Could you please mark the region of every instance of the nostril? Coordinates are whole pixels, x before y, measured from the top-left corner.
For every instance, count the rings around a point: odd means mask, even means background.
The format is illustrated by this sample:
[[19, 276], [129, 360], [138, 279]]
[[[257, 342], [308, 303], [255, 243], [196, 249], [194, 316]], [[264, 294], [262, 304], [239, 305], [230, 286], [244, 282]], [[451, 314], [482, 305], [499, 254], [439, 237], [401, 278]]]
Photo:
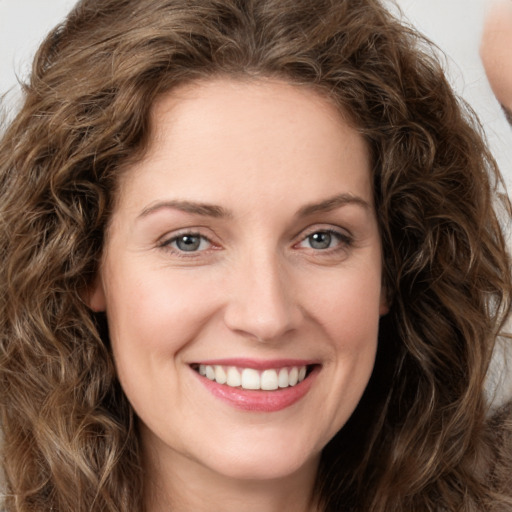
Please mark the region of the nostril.
[[231, 283], [232, 287], [229, 300], [224, 311], [224, 320], [227, 327], [231, 330], [242, 334], [260, 343], [280, 340], [287, 332], [297, 329], [303, 317], [302, 311], [291, 292], [294, 288], [289, 281], [284, 279], [281, 267], [276, 260], [269, 261], [269, 255], [263, 255], [260, 260], [251, 259], [252, 266], [244, 265], [244, 274], [234, 271]]

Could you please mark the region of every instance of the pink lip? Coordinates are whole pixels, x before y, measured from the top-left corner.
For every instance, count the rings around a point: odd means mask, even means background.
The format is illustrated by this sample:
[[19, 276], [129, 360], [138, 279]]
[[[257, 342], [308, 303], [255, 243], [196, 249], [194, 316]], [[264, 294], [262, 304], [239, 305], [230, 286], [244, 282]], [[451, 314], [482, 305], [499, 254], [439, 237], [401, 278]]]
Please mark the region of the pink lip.
[[[319, 366], [315, 366], [307, 378], [295, 386], [272, 391], [256, 390], [246, 390], [225, 385], [212, 381], [193, 370], [192, 370], [197, 377], [209, 392], [217, 398], [234, 407], [241, 410], [257, 412], [276, 412], [291, 406], [300, 400], [307, 394], [320, 370]], [[303, 361], [298, 363], [297, 360], [291, 364], [284, 364], [275, 366], [276, 361], [272, 361], [270, 367], [268, 361], [260, 366], [248, 365], [246, 360], [242, 365], [242, 360], [229, 360], [229, 364], [223, 359], [200, 364], [216, 364], [230, 366], [248, 367], [257, 369], [276, 368], [287, 366], [300, 366], [305, 365]]]
[[295, 366], [297, 367], [318, 364], [318, 361], [299, 359], [285, 359], [265, 360], [261, 360], [246, 358], [228, 358], [224, 359], [219, 359], [202, 361], [195, 361], [194, 364], [200, 364], [214, 366], [214, 365], [227, 366], [232, 366], [242, 368], [250, 368], [258, 370], [273, 369], [277, 369], [285, 367], [291, 367]]

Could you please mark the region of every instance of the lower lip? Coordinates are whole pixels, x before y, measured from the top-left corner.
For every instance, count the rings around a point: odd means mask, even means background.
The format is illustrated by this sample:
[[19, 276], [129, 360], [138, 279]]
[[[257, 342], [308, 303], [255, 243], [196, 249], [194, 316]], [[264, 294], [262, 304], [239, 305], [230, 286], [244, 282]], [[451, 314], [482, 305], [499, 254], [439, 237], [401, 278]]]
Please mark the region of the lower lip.
[[276, 412], [291, 406], [303, 398], [309, 391], [319, 370], [316, 366], [307, 377], [297, 385], [272, 391], [258, 390], [248, 390], [227, 386], [208, 379], [194, 371], [194, 372], [208, 391], [221, 400], [238, 409], [256, 412]]

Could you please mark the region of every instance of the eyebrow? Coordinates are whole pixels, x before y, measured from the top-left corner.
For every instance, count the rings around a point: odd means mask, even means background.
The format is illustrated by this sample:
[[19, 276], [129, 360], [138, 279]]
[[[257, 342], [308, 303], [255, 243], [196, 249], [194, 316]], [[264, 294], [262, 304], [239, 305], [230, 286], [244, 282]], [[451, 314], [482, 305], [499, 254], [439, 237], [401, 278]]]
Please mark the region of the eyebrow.
[[[183, 200], [166, 200], [154, 203], [143, 209], [138, 218], [146, 217], [153, 213], [162, 209], [175, 209], [188, 213], [203, 216], [217, 218], [232, 218], [233, 214], [228, 210], [220, 206], [207, 203], [198, 202]], [[359, 196], [343, 193], [326, 199], [320, 202], [308, 204], [300, 208], [295, 217], [306, 217], [318, 213], [327, 212], [348, 205], [356, 205], [362, 207], [366, 210], [371, 210], [370, 204]]]
[[317, 203], [312, 203], [304, 206], [298, 211], [297, 216], [300, 217], [304, 217], [319, 213], [327, 212], [348, 205], [356, 205], [362, 207], [366, 210], [371, 210], [371, 205], [361, 197], [350, 194], [342, 193]]
[[164, 201], [161, 201], [154, 203], [143, 209], [138, 218], [145, 217], [161, 209], [176, 209], [184, 212], [197, 215], [218, 218], [227, 218], [232, 217], [232, 214], [221, 206], [204, 203], [182, 200], [168, 200]]

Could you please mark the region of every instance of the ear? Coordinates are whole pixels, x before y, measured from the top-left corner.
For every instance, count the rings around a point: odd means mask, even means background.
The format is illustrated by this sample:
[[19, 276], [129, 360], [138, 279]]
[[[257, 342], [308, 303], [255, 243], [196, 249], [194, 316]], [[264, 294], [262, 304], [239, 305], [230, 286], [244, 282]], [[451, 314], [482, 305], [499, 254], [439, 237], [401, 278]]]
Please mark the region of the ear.
[[106, 299], [104, 289], [103, 282], [99, 273], [98, 273], [92, 283], [86, 294], [86, 301], [89, 307], [96, 313], [103, 312], [106, 310]]

